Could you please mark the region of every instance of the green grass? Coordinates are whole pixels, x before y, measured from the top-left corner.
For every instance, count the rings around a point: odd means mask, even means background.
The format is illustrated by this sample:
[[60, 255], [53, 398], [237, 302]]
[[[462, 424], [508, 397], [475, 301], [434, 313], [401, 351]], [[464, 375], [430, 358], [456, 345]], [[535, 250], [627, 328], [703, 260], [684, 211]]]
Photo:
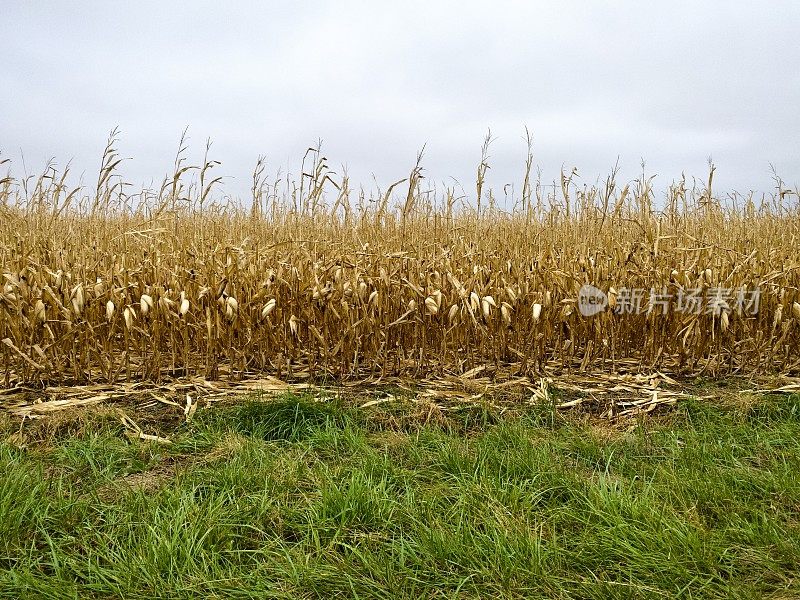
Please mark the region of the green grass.
[[396, 406], [356, 410], [340, 405], [287, 396], [271, 402], [253, 402], [199, 412], [195, 421], [172, 432], [172, 447], [129, 441], [110, 420], [87, 421], [75, 434], [20, 450], [8, 443], [0, 444], [0, 597], [123, 598], [265, 597], [452, 598], [492, 597], [615, 598], [783, 598], [800, 596], [800, 396], [775, 396], [748, 408], [690, 400], [656, 421], [642, 421], [633, 432], [610, 432], [535, 409], [502, 417], [488, 409], [458, 411], [415, 429]]

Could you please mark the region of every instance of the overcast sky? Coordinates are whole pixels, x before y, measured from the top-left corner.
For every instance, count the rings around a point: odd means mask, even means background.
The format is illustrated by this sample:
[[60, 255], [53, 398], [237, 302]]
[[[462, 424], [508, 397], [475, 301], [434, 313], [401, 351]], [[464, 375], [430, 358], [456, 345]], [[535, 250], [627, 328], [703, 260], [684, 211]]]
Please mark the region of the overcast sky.
[[220, 160], [230, 194], [244, 194], [258, 154], [266, 155], [271, 172], [289, 166], [294, 172], [305, 149], [321, 137], [325, 153], [338, 172], [345, 163], [353, 179], [372, 185], [372, 174], [382, 186], [407, 175], [420, 148], [427, 143], [424, 165], [428, 179], [448, 183], [453, 176], [472, 191], [482, 140], [488, 128], [496, 139], [491, 148], [491, 183], [497, 191], [506, 183], [520, 184], [525, 157], [524, 126], [533, 133], [535, 159], [548, 182], [558, 177], [559, 168], [576, 166], [583, 182], [591, 183], [606, 175], [619, 157], [624, 178], [637, 177], [642, 159], [662, 187], [683, 172], [705, 178], [708, 156], [716, 162], [718, 189], [772, 190], [770, 162], [791, 185], [800, 184], [800, 4], [796, 0], [772, 1], [432, 2], [294, 2], [44, 2], [3, 0], [0, 6], [0, 150], [14, 161], [14, 173], [22, 174], [21, 152], [29, 172], [38, 172], [50, 156], [62, 165], [71, 159], [88, 184], [94, 181], [108, 131], [119, 125], [126, 180], [139, 184], [159, 181], [169, 171], [182, 129], [188, 126], [193, 159], [199, 160], [207, 137], [214, 141], [212, 157]]

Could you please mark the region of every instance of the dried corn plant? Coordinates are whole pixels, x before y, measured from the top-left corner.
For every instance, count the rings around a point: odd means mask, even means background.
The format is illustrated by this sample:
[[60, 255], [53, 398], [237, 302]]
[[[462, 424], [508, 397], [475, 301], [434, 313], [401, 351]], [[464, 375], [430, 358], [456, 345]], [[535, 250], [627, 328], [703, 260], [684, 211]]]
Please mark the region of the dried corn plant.
[[[332, 172], [318, 145], [306, 153], [299, 182], [267, 178], [263, 157], [253, 174], [252, 203], [221, 203], [214, 191], [221, 181], [210, 172], [220, 164], [206, 155], [201, 166], [187, 165], [182, 138], [172, 175], [158, 189], [131, 195], [119, 174], [116, 131], [109, 140], [95, 189], [70, 188], [68, 174], [49, 166], [40, 177], [17, 180], [4, 160], [0, 191], [0, 385], [155, 380], [185, 376], [236, 378], [262, 372], [281, 376], [347, 379], [384, 376], [420, 377], [466, 372], [482, 365], [496, 365], [523, 373], [659, 368], [688, 373], [790, 372], [800, 369], [799, 219], [795, 192], [779, 189], [772, 198], [734, 196], [725, 204], [712, 194], [712, 180], [690, 189], [684, 180], [670, 186], [663, 209], [656, 209], [651, 178], [622, 184], [615, 171], [602, 186], [576, 186], [572, 174], [562, 173], [560, 187], [549, 192], [531, 177], [530, 137], [521, 201], [508, 211], [500, 211], [485, 183], [490, 137], [486, 138], [478, 167], [477, 197], [470, 203], [450, 189], [425, 188], [420, 154], [410, 177], [374, 194], [351, 189], [347, 176]], [[697, 313], [676, 310], [675, 299], [688, 290], [721, 290], [760, 290], [759, 310], [752, 314], [725, 302]], [[656, 290], [671, 300], [655, 309], [616, 313], [622, 289]], [[608, 309], [588, 318], [577, 309], [578, 292], [587, 283], [607, 293]]]

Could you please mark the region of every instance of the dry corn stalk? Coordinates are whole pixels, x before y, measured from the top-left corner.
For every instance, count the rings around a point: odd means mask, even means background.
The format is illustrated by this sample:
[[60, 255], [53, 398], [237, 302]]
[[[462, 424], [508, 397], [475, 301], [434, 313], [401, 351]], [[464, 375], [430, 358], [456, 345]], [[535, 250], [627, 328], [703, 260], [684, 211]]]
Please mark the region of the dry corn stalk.
[[[452, 373], [500, 363], [529, 373], [550, 369], [615, 369], [621, 363], [696, 372], [799, 371], [800, 367], [800, 268], [796, 260], [798, 207], [749, 201], [735, 209], [679, 186], [670, 189], [666, 208], [654, 211], [646, 187], [575, 188], [566, 175], [561, 188], [535, 202], [529, 185], [524, 210], [498, 211], [482, 178], [479, 186], [485, 205], [459, 210], [456, 196], [423, 189], [418, 170], [394, 209], [392, 193], [351, 198], [340, 188], [333, 203], [324, 201], [334, 177], [318, 154], [313, 167], [290, 193], [275, 187], [259, 196], [259, 213], [214, 203], [211, 188], [194, 189], [178, 171], [159, 194], [143, 194], [147, 202], [134, 209], [106, 168], [96, 191], [73, 195], [68, 207], [46, 178], [32, 195], [11, 179], [0, 185], [0, 371], [4, 387], [22, 382], [156, 380], [173, 375], [236, 376], [246, 372], [278, 372], [287, 368], [314, 376], [354, 377]], [[606, 293], [608, 307], [592, 317], [582, 315], [577, 302], [578, 290], [587, 283]], [[760, 289], [758, 311], [750, 312], [735, 294]], [[716, 302], [709, 310], [685, 310], [694, 293]], [[631, 289], [645, 290], [640, 311], [632, 310]], [[650, 290], [671, 298], [663, 305], [651, 301]]]

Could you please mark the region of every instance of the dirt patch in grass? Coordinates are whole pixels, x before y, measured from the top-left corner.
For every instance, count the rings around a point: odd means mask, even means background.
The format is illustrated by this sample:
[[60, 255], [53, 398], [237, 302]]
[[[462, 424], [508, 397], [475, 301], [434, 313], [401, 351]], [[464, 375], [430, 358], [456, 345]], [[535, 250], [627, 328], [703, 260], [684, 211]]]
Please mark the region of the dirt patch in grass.
[[247, 442], [247, 438], [239, 434], [233, 433], [228, 433], [208, 451], [201, 453], [192, 453], [172, 455], [168, 454], [163, 455], [158, 463], [145, 470], [124, 475], [107, 484], [100, 487], [97, 491], [99, 497], [106, 501], [113, 501], [123, 493], [140, 491], [146, 493], [154, 493], [167, 485], [173, 483], [180, 473], [190, 470], [199, 466], [209, 465], [223, 461], [235, 455]]
[[112, 484], [98, 489], [98, 495], [105, 500], [112, 500], [123, 491], [138, 491], [146, 493], [151, 493], [155, 492], [167, 483], [175, 478], [176, 472], [176, 465], [173, 463], [162, 463], [146, 471], [130, 474], [118, 479]]

